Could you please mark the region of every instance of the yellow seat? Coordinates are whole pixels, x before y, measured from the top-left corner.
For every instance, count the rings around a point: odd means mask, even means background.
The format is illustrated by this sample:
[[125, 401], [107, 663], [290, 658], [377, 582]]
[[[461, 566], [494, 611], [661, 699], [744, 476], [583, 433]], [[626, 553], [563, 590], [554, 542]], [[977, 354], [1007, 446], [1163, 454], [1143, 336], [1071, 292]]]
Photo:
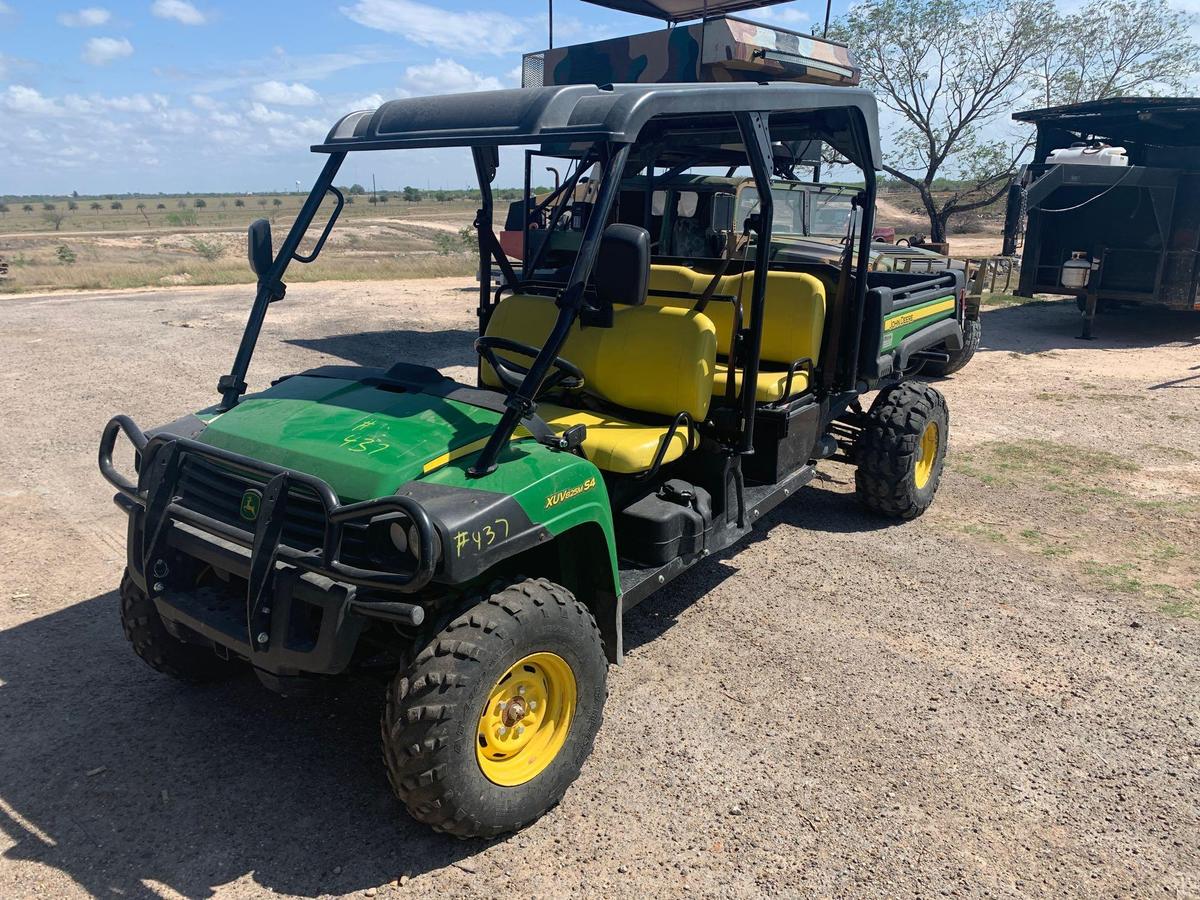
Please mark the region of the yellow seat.
[[[802, 394], [808, 389], [809, 379], [807, 371], [797, 370], [792, 377], [791, 390], [787, 392], [788, 371], [772, 370], [758, 372], [756, 391], [756, 402], [763, 403], [776, 402], [783, 399], [787, 394], [796, 395]], [[714, 395], [723, 396], [726, 390], [729, 376], [728, 363], [717, 362], [714, 380]], [[740, 388], [743, 371], [740, 367], [735, 374], [735, 391]]]
[[[648, 425], [632, 422], [605, 413], [570, 408], [547, 403], [539, 403], [537, 412], [554, 430], [559, 432], [583, 423], [587, 428], [587, 436], [582, 447], [586, 457], [600, 469], [619, 474], [632, 474], [648, 470], [670, 426]], [[662, 461], [668, 463], [680, 458], [687, 449], [688, 429], [681, 425], [672, 437]]]
[[[705, 420], [711, 400], [717, 348], [716, 328], [706, 315], [683, 308], [615, 305], [612, 328], [573, 326], [559, 355], [578, 366], [585, 375], [584, 393], [612, 405], [658, 418], [658, 424], [642, 424], [610, 414], [558, 404], [538, 403], [538, 414], [558, 431], [581, 423], [588, 427], [582, 451], [599, 469], [627, 475], [649, 469], [677, 414], [685, 411], [696, 423]], [[507, 297], [494, 309], [485, 334], [510, 338], [534, 346], [543, 345], [559, 313], [553, 301], [547, 297], [517, 294]], [[680, 426], [667, 449], [663, 461], [678, 459], [687, 449], [687, 426]], [[486, 361], [480, 366], [483, 384], [498, 388], [501, 382]], [[525, 367], [530, 360], [498, 350], [498, 355]]]
[[[788, 368], [797, 360], [810, 359], [815, 364], [819, 355], [825, 319], [825, 290], [821, 281], [809, 273], [776, 271], [768, 273], [760, 361], [760, 371], [756, 392], [757, 402], [773, 402], [784, 399]], [[701, 294], [711, 280], [712, 275], [677, 265], [652, 265], [649, 283], [651, 290]], [[718, 352], [728, 359], [733, 333], [733, 303], [716, 299], [709, 301], [704, 313], [714, 322], [717, 332]], [[750, 324], [750, 302], [754, 279], [753, 271], [722, 276], [714, 292], [718, 295], [741, 296], [745, 328]], [[691, 308], [695, 299], [657, 296], [651, 292], [647, 302], [653, 305], [672, 308]], [[728, 364], [719, 363], [714, 377], [714, 394], [723, 396], [728, 376]], [[792, 381], [792, 396], [804, 392], [810, 386], [806, 373], [797, 372]]]

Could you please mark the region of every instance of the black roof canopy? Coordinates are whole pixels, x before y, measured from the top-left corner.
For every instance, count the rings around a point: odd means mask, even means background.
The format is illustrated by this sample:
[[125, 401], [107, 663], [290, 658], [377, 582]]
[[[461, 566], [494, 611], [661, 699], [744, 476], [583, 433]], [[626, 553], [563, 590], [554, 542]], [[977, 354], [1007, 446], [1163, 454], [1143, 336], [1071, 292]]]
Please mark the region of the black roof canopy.
[[771, 136], [776, 141], [825, 140], [862, 167], [880, 168], [876, 100], [866, 89], [794, 83], [725, 83], [721, 84], [645, 84], [608, 86], [578, 85], [517, 89], [392, 100], [373, 110], [355, 112], [343, 117], [313, 150], [326, 153], [365, 150], [535, 144], [565, 147], [599, 141], [634, 143], [649, 125], [664, 144], [679, 144], [681, 137], [701, 152], [710, 145], [718, 162], [722, 147], [728, 153], [731, 115], [739, 111], [769, 112]]
[[645, 0], [644, 0], [584, 0], [591, 4], [673, 22], [679, 22], [694, 19], [750, 10], [785, 2], [789, 0]]
[[1171, 147], [1185, 147], [1200, 146], [1200, 98], [1136, 97], [1122, 97], [1013, 113], [1014, 120], [1115, 141]]

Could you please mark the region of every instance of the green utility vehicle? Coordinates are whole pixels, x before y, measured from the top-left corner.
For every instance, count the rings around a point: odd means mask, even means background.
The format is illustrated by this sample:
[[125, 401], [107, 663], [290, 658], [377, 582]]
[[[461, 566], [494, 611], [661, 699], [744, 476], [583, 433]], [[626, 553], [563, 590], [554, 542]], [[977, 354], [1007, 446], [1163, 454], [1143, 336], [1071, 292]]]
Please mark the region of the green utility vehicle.
[[[936, 345], [961, 343], [962, 281], [960, 274], [916, 275], [869, 271], [865, 244], [836, 265], [775, 264], [768, 257], [654, 260], [646, 227], [621, 220], [620, 186], [625, 178], [688, 166], [746, 166], [764, 187], [781, 164], [776, 149], [797, 141], [826, 140], [862, 169], [866, 187], [856, 199], [869, 242], [879, 150], [875, 100], [866, 90], [799, 84], [552, 86], [394, 101], [344, 117], [314, 150], [328, 159], [296, 221], [276, 253], [265, 220], [250, 227], [249, 254], [259, 287], [240, 346], [214, 406], [147, 432], [120, 415], [103, 430], [98, 463], [129, 518], [127, 568], [120, 591], [124, 629], [138, 655], [156, 669], [186, 681], [212, 680], [250, 669], [266, 684], [289, 693], [352, 671], [391, 678], [382, 721], [383, 754], [393, 789], [417, 820], [459, 836], [489, 836], [519, 828], [557, 803], [580, 770], [600, 726], [608, 664], [622, 661], [622, 615], [686, 570], [731, 547], [813, 478], [818, 461], [837, 456], [857, 466], [857, 495], [870, 511], [899, 520], [919, 516], [931, 503], [942, 472], [948, 434], [947, 404], [934, 388], [905, 379]], [[431, 368], [402, 359], [388, 369], [327, 365], [276, 379], [265, 389], [247, 394], [251, 358], [269, 307], [284, 300], [286, 268], [315, 260], [344, 204], [334, 180], [348, 153], [469, 147], [481, 189], [478, 368], [476, 384], [457, 383]], [[549, 267], [534, 260], [524, 278], [513, 272], [494, 235], [492, 189], [503, 145], [556, 153], [572, 165], [550, 198], [549, 228], [572, 216], [583, 225], [575, 248]], [[747, 225], [759, 245], [770, 246], [773, 208], [769, 190]], [[326, 197], [333, 211], [308, 250], [300, 247]], [[133, 444], [136, 475], [112, 460], [121, 434]], [[578, 205], [576, 188], [585, 172], [595, 181], [594, 202]], [[504, 274], [493, 292], [492, 264]]]

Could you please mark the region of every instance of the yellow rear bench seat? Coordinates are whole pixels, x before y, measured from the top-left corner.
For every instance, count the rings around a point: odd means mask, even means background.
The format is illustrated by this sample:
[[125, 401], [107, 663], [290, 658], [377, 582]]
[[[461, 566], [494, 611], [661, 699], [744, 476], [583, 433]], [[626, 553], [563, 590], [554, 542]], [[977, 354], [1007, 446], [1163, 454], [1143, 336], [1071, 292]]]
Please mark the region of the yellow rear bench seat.
[[[705, 420], [712, 396], [718, 338], [716, 328], [707, 316], [685, 308], [614, 305], [612, 328], [583, 327], [575, 323], [559, 355], [578, 366], [586, 377], [583, 392], [626, 409], [646, 413], [654, 424], [636, 422], [608, 413], [539, 401], [537, 412], [555, 430], [562, 431], [579, 423], [588, 426], [582, 449], [589, 460], [605, 471], [630, 475], [649, 469], [675, 415], [686, 411], [696, 423]], [[494, 309], [485, 334], [504, 337], [534, 346], [543, 346], [559, 311], [550, 297], [516, 294], [506, 298]], [[663, 462], [677, 460], [687, 449], [688, 429], [680, 426], [666, 450]], [[492, 368], [484, 361], [481, 370], [484, 385], [501, 386]], [[498, 351], [499, 356], [527, 366], [529, 359]]]
[[[760, 364], [756, 394], [757, 402], [774, 402], [784, 398], [789, 367], [798, 360], [809, 358], [815, 364], [819, 355], [825, 316], [825, 290], [820, 280], [808, 273], [776, 271], [768, 273]], [[677, 265], [651, 265], [648, 304], [668, 308], [692, 308], [696, 300], [656, 295], [653, 291], [681, 292], [700, 295], [711, 281], [712, 275]], [[728, 301], [710, 300], [703, 313], [715, 323], [719, 353], [728, 359], [733, 329], [733, 304]], [[754, 278], [753, 271], [722, 276], [714, 293], [742, 297], [744, 327], [750, 326], [750, 301]], [[717, 362], [714, 377], [714, 393], [723, 396], [729, 375], [727, 362]], [[800, 394], [808, 389], [808, 372], [798, 370], [793, 376], [791, 394]], [[735, 387], [741, 388], [741, 368], [735, 375]]]

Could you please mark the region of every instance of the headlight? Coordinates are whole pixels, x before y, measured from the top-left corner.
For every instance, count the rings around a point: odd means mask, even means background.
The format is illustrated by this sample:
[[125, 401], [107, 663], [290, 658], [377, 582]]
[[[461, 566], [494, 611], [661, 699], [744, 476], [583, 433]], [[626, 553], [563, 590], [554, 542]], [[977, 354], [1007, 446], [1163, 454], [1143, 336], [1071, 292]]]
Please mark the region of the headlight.
[[[371, 558], [378, 565], [386, 569], [405, 569], [422, 563], [421, 536], [417, 525], [408, 515], [397, 513], [374, 521], [368, 528], [368, 538]], [[431, 560], [436, 562], [441, 554], [439, 538], [435, 529], [431, 537], [432, 545]]]
[[420, 560], [420, 538], [415, 523], [406, 517], [402, 517], [392, 521], [389, 527], [389, 536], [396, 549], [402, 553], [409, 553], [418, 563]]

